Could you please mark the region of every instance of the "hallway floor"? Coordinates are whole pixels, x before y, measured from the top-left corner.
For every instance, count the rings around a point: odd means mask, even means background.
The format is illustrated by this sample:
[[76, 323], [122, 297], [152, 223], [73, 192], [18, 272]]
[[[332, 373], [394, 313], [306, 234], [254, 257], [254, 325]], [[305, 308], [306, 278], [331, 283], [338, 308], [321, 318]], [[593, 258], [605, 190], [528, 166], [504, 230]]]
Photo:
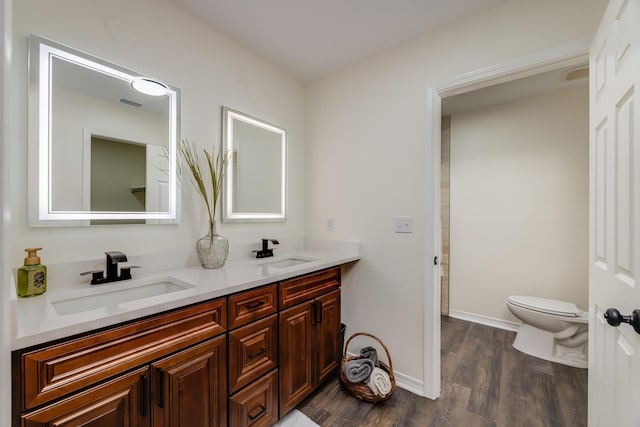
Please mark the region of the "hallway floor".
[[373, 405], [358, 401], [343, 391], [337, 379], [331, 380], [297, 408], [323, 427], [338, 426], [399, 426], [506, 427], [527, 426], [570, 427], [587, 425], [587, 370], [569, 367], [549, 362], [520, 353], [511, 346], [516, 333], [442, 316], [442, 390], [440, 398], [434, 401], [418, 396], [397, 387], [390, 401]]

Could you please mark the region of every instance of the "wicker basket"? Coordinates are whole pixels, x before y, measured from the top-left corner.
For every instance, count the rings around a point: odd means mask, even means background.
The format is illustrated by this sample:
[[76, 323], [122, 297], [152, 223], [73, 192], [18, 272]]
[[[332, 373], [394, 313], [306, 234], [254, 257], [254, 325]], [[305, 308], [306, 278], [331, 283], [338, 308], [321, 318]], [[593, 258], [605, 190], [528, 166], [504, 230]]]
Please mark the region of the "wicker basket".
[[[342, 387], [352, 396], [359, 400], [370, 403], [376, 403], [388, 400], [395, 390], [396, 386], [395, 378], [393, 372], [392, 362], [387, 348], [381, 340], [373, 335], [366, 333], [355, 333], [345, 342], [344, 351], [339, 370], [339, 377]], [[378, 395], [370, 389], [366, 383], [362, 382], [354, 383], [348, 380], [343, 371], [343, 367], [346, 361], [360, 359], [360, 356], [347, 356], [347, 350], [351, 340], [358, 336], [367, 336], [377, 341], [383, 348], [386, 354], [388, 361], [388, 365], [380, 360], [380, 368], [388, 373], [391, 383], [391, 391], [384, 397]]]

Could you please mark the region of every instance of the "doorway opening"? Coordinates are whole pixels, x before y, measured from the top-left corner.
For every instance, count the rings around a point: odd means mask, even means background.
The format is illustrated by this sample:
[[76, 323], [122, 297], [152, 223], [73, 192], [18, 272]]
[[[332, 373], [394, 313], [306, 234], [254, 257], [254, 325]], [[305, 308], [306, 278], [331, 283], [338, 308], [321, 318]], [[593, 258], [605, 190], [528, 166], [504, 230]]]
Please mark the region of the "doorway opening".
[[[564, 67], [497, 85], [442, 99], [441, 164], [441, 219], [442, 241], [441, 280], [441, 314], [516, 332], [518, 324], [503, 304], [509, 295], [528, 295], [569, 301], [585, 309], [587, 304], [588, 194], [588, 63], [577, 66]], [[545, 268], [540, 270], [540, 261], [545, 262]]]
[[[474, 72], [458, 76], [427, 88], [427, 124], [430, 131], [427, 136], [427, 147], [431, 154], [427, 166], [434, 171], [427, 186], [427, 193], [432, 201], [433, 211], [426, 222], [434, 225], [431, 234], [434, 254], [442, 261], [442, 234], [440, 214], [441, 210], [441, 141], [442, 99], [470, 92], [561, 68], [577, 67], [588, 61], [590, 40], [580, 40], [568, 44], [503, 63]], [[425, 370], [424, 396], [434, 399], [440, 395], [441, 379], [440, 343], [441, 283], [441, 266], [437, 265], [432, 269], [433, 274], [428, 281], [425, 293], [425, 338], [424, 342]]]

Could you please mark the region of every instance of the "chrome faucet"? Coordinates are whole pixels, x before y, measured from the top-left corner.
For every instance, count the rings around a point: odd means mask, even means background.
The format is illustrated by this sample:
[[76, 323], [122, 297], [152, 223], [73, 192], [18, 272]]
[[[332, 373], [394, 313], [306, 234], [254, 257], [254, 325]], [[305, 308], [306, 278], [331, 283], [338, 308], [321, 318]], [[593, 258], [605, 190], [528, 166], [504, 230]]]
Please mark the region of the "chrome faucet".
[[117, 281], [127, 280], [132, 278], [131, 273], [131, 268], [140, 268], [137, 266], [133, 266], [121, 267], [120, 272], [120, 276], [118, 276], [118, 263], [127, 261], [127, 257], [123, 252], [117, 251], [106, 251], [106, 279], [104, 276], [104, 272], [101, 270], [93, 270], [80, 273], [81, 277], [90, 273], [92, 276], [91, 285], [114, 282]]
[[280, 243], [275, 239], [272, 239], [262, 238], [262, 249], [258, 251], [254, 251], [252, 252], [256, 252], [256, 258], [260, 258], [271, 257], [275, 254], [273, 254], [273, 249], [268, 248], [268, 245], [269, 241], [276, 245]]

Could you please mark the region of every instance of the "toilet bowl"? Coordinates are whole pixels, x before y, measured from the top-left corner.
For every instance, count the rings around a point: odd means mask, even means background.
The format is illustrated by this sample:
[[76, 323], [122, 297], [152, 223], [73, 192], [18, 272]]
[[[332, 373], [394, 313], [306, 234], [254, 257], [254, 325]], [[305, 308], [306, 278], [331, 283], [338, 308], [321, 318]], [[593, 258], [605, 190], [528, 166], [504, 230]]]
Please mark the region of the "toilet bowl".
[[526, 296], [508, 296], [506, 304], [512, 314], [522, 321], [513, 344], [513, 347], [522, 352], [542, 359], [578, 368], [587, 368], [588, 343], [588, 313], [581, 310], [571, 303], [550, 299]]

